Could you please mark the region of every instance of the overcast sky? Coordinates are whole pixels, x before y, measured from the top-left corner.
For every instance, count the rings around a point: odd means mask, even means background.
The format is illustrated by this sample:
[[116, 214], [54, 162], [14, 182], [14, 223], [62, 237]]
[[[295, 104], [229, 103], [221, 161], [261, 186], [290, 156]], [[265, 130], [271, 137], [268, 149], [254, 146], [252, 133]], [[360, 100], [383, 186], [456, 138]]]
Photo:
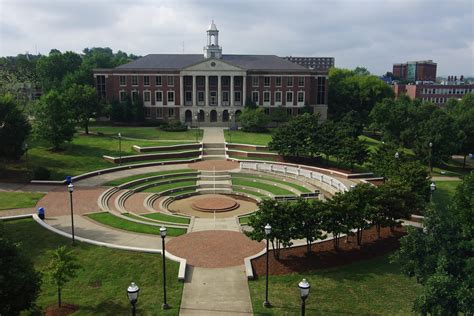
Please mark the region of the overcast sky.
[[201, 53], [206, 39], [205, 31], [213, 18], [219, 30], [219, 40], [225, 54], [273, 54], [281, 56], [326, 56], [335, 57], [337, 67], [353, 68], [357, 66], [366, 66], [372, 73], [380, 74], [390, 71], [393, 63], [406, 61], [431, 59], [438, 63], [438, 75], [474, 75], [474, 0], [310, 0], [306, 1], [274, 0], [270, 1], [204, 0], [184, 1], [137, 0], [0, 0], [0, 56], [13, 55], [24, 52], [47, 54], [52, 48], [79, 52], [86, 47], [101, 46], [141, 55], [152, 53], [182, 53], [184, 48], [184, 53]]

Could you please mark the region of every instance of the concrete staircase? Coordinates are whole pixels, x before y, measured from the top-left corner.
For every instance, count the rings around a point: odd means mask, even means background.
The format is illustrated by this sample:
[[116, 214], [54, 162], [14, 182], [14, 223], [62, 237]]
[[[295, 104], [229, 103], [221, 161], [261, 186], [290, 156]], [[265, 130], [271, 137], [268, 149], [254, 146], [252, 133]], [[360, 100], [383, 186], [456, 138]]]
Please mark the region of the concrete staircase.
[[203, 146], [203, 151], [202, 160], [226, 160], [225, 151], [225, 144], [223, 143], [204, 143]]
[[198, 188], [196, 191], [203, 193], [230, 193], [232, 190], [232, 183], [230, 174], [226, 171], [201, 171], [197, 183]]

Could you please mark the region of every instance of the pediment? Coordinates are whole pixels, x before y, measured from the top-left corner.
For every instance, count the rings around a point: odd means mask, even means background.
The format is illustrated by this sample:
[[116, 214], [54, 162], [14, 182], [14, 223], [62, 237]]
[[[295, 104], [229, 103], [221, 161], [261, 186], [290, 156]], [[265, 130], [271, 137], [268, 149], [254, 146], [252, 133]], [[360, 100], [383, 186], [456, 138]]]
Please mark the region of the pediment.
[[182, 71], [201, 71], [210, 72], [215, 71], [219, 72], [224, 71], [245, 71], [245, 69], [243, 69], [234, 65], [228, 63], [222, 60], [213, 58], [210, 58], [182, 69]]

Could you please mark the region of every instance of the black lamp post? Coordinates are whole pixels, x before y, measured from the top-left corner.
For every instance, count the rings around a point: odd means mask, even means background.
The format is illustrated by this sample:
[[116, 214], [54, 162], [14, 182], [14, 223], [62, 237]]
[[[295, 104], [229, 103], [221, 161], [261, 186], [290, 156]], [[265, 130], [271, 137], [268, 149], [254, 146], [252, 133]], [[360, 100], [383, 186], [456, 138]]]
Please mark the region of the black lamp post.
[[195, 118], [196, 122], [196, 134], [195, 132], [196, 136], [195, 134], [196, 138], [196, 143], [198, 142], [199, 126], [199, 115], [198, 113], [200, 112], [196, 112]]
[[431, 177], [432, 169], [432, 150], [433, 144], [431, 141], [429, 144], [429, 174]]
[[132, 316], [135, 316], [136, 314], [136, 302], [137, 304], [140, 288], [133, 282], [132, 281], [130, 285], [127, 289], [127, 294], [130, 302], [132, 306]]
[[232, 121], [233, 117], [231, 112], [229, 115], [229, 143], [232, 143], [232, 135], [231, 131], [232, 127]]
[[433, 198], [434, 191], [436, 190], [436, 185], [433, 181], [430, 185], [430, 202], [432, 202]]
[[271, 307], [271, 305], [268, 299], [268, 284], [269, 256], [269, 236], [271, 233], [271, 228], [270, 224], [267, 223], [265, 227], [264, 227], [266, 238], [266, 285], [265, 296], [265, 300], [263, 304], [264, 307]]
[[29, 168], [28, 167], [28, 144], [26, 143], [23, 144], [23, 148], [25, 155], [25, 160], [26, 166], [27, 172]]
[[162, 239], [162, 256], [163, 264], [162, 262], [163, 270], [163, 288], [164, 298], [164, 302], [162, 305], [162, 309], [169, 309], [169, 305], [167, 304], [166, 295], [166, 274], [165, 265], [166, 267], [165, 260], [165, 239], [167, 232], [167, 228], [163, 226], [160, 229], [160, 235]]
[[301, 316], [305, 316], [305, 301], [309, 295], [310, 289], [310, 285], [305, 278], [301, 282], [299, 282], [298, 286], [300, 290], [301, 304]]
[[119, 163], [120, 167], [122, 163], [122, 155], [121, 144], [121, 140], [122, 136], [120, 132], [118, 133], [119, 145]]
[[72, 183], [72, 178], [71, 176], [67, 176], [66, 179], [66, 184], [68, 184], [68, 188], [70, 199], [70, 204], [71, 222], [72, 242], [73, 247], [75, 244], [74, 222], [73, 211], [73, 197], [74, 187]]

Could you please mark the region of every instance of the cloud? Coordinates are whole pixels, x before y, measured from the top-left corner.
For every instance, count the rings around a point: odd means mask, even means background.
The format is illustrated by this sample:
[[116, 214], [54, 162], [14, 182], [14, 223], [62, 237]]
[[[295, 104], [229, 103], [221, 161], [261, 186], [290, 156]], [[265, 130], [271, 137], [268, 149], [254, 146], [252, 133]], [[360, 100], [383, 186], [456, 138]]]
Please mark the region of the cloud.
[[302, 56], [335, 56], [337, 66], [350, 68], [365, 66], [374, 73], [381, 74], [390, 70], [392, 63], [421, 59], [431, 59], [438, 63], [438, 74], [454, 74], [474, 75], [473, 53], [474, 41], [474, 2], [470, 0], [319, 0], [286, 0], [236, 1], [186, 0], [180, 1], [164, 0], [115, 1], [83, 0], [70, 1], [38, 0], [2, 0], [1, 5], [1, 55], [14, 55], [28, 50], [33, 52], [35, 43], [42, 54], [48, 52], [52, 48], [79, 51], [86, 47], [105, 46], [140, 55], [151, 53], [181, 53], [183, 49], [187, 53], [201, 53], [206, 40], [205, 33], [210, 20], [214, 19], [220, 31], [220, 42], [225, 53], [240, 54], [268, 54]]

